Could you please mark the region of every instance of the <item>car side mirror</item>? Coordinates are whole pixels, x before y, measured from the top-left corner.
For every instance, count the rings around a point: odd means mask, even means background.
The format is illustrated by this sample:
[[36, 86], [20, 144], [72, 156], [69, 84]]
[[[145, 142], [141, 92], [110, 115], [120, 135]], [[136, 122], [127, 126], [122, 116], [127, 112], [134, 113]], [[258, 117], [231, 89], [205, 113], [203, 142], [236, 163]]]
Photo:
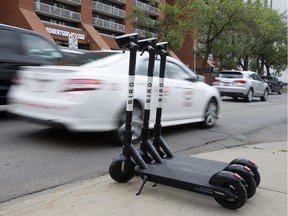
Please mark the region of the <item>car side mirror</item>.
[[197, 81], [204, 82], [205, 82], [205, 77], [201, 75], [197, 75], [196, 77]]

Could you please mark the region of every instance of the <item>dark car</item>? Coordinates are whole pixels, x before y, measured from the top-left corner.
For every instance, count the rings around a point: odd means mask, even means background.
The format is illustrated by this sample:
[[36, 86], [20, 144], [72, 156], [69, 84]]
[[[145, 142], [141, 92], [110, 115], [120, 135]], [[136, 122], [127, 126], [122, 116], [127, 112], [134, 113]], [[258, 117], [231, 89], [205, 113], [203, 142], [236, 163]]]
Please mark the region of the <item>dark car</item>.
[[38, 33], [32, 31], [19, 28], [11, 26], [0, 24], [0, 110], [5, 110], [5, 106], [7, 105], [7, 98], [6, 96], [10, 86], [11, 86], [13, 78], [17, 70], [22, 66], [37, 66], [42, 65], [53, 64], [64, 58], [63, 52], [51, 41], [44, 36]]
[[282, 81], [278, 81], [280, 80], [275, 76], [261, 76], [264, 81], [268, 84], [269, 88], [269, 94], [272, 94], [270, 93], [275, 92], [279, 94], [283, 94], [282, 93], [283, 84]]

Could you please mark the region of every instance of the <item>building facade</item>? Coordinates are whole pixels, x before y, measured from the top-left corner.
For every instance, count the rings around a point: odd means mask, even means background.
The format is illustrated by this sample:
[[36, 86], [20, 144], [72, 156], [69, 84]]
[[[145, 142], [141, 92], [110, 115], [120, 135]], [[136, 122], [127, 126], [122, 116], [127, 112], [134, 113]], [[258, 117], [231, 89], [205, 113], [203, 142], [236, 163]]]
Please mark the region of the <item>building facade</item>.
[[[152, 0], [152, 5], [150, 0], [0, 0], [0, 23], [6, 24], [28, 29], [42, 33], [52, 40], [54, 40], [57, 45], [69, 47], [69, 43], [74, 40], [80, 49], [94, 50], [97, 49], [117, 49], [118, 47], [114, 39], [115, 36], [129, 33], [137, 32], [140, 38], [145, 36], [145, 31], [140, 28], [134, 28], [130, 21], [126, 18], [132, 14], [135, 7], [146, 12], [152, 20], [156, 21], [159, 17], [159, 4], [165, 4], [167, 0]], [[151, 29], [150, 35], [157, 36]]]
[[[162, 4], [174, 4], [175, 0], [0, 0], [0, 23], [19, 27], [32, 30], [43, 34], [60, 46], [71, 47], [71, 43], [75, 48], [91, 50], [106, 49], [120, 49], [113, 38], [119, 35], [137, 32], [140, 38], [144, 38], [148, 35], [154, 37], [158, 35], [146, 26], [145, 29], [140, 26], [135, 29], [130, 19], [126, 18], [134, 13], [134, 8], [144, 11], [149, 17], [153, 23], [157, 21], [161, 15], [158, 8]], [[197, 43], [189, 33], [182, 48], [178, 51], [174, 57], [179, 58], [185, 64], [195, 71], [201, 66], [202, 59], [196, 60], [195, 52]]]

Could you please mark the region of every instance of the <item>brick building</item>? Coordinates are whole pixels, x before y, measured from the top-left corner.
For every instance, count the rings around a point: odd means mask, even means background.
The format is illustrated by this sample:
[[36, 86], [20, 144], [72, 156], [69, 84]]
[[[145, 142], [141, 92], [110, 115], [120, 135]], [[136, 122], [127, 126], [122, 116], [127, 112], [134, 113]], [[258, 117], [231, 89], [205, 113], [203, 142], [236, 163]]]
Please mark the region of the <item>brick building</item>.
[[44, 34], [59, 45], [64, 46], [68, 46], [68, 38], [71, 33], [76, 33], [78, 40], [78, 47], [81, 49], [103, 49], [118, 48], [112, 37], [126, 33], [138, 32], [140, 36], [144, 34], [143, 30], [139, 29], [135, 29], [125, 17], [133, 12], [133, 6], [145, 10], [153, 20], [157, 20], [159, 16], [158, 7], [160, 3], [165, 3], [167, 0], [155, 0], [155, 6], [149, 5], [147, 0], [0, 0], [0, 23], [11, 25], [33, 30]]
[[[114, 36], [130, 33], [137, 32], [140, 38], [145, 38], [145, 30], [138, 28], [134, 28], [130, 21], [126, 17], [132, 14], [135, 7], [145, 11], [154, 22], [159, 18], [159, 5], [168, 3], [173, 4], [175, 0], [154, 0], [153, 6], [148, 3], [152, 0], [0, 0], [0, 23], [6, 24], [28, 29], [39, 32], [45, 35], [56, 43], [61, 46], [69, 46], [69, 36], [72, 32], [77, 38], [78, 48], [91, 50], [100, 49], [117, 49], [118, 47], [114, 39]], [[198, 68], [201, 64], [201, 60], [194, 60], [194, 54], [193, 52], [196, 48], [196, 40], [192, 38], [191, 35], [188, 35], [182, 49], [175, 54], [187, 65], [193, 70]], [[157, 37], [157, 34], [151, 29], [150, 35]]]

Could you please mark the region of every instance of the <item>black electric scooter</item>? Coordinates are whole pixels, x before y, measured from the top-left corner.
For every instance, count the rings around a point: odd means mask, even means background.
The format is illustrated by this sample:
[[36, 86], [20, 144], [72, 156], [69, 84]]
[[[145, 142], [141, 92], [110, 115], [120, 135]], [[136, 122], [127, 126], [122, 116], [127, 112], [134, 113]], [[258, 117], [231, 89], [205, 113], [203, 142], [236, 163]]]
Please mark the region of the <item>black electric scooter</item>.
[[[150, 163], [153, 161], [160, 163], [162, 162], [162, 159], [150, 141], [149, 138], [150, 128], [149, 130], [150, 107], [152, 93], [153, 75], [155, 58], [156, 50], [156, 44], [157, 38], [152, 38], [138, 41], [134, 38], [138, 35], [132, 34], [116, 37], [115, 39], [119, 46], [124, 49], [129, 48], [130, 50], [130, 57], [128, 91], [128, 99], [126, 107], [126, 122], [124, 134], [124, 141], [122, 154], [114, 159], [109, 168], [109, 173], [112, 178], [113, 179], [118, 182], [126, 182], [133, 178], [135, 174], [134, 168], [140, 162], [140, 167], [146, 167], [145, 162]], [[131, 84], [132, 83], [131, 78], [134, 84], [135, 69], [136, 57], [137, 49], [138, 49], [142, 52], [141, 55], [146, 51], [149, 53], [149, 61], [147, 74], [146, 97], [144, 110], [143, 123], [141, 132], [140, 145], [140, 149], [136, 150], [132, 144], [132, 132], [131, 128], [133, 108], [131, 104], [133, 101], [133, 90]], [[143, 160], [145, 161], [143, 164]]]
[[126, 106], [126, 121], [123, 140], [122, 154], [115, 158], [113, 160], [109, 168], [109, 173], [112, 179], [118, 182], [126, 182], [130, 180], [134, 177], [135, 171], [135, 166], [136, 164], [142, 168], [148, 168], [145, 162], [140, 155], [137, 150], [132, 143], [132, 131], [131, 126], [133, 114], [134, 94], [135, 73], [136, 59], [137, 53], [139, 46], [137, 45], [138, 39], [138, 35], [139, 34], [135, 33], [125, 35], [116, 37], [114, 37], [119, 47], [123, 49], [123, 53], [127, 48], [130, 51], [128, 81], [128, 96]]
[[[209, 166], [215, 162], [209, 160], [195, 159], [195, 164], [191, 164], [191, 161], [184, 157], [177, 157], [177, 161], [173, 155], [161, 135], [161, 129], [162, 95], [164, 84], [165, 67], [167, 51], [167, 44], [161, 42], [157, 47], [157, 51], [161, 58], [160, 68], [159, 91], [156, 121], [154, 132], [153, 144], [157, 153], [154, 151], [145, 150], [145, 147], [142, 147], [146, 155], [152, 155], [153, 161], [149, 163], [145, 163], [139, 153], [131, 145], [131, 136], [125, 136], [129, 138], [124, 139], [123, 154], [114, 159], [109, 169], [110, 176], [117, 182], [125, 182], [130, 180], [134, 175], [133, 169], [136, 164], [136, 172], [143, 178], [143, 182], [138, 193], [140, 193], [146, 181], [150, 181], [197, 192], [208, 195], [213, 196], [217, 202], [226, 208], [235, 209], [242, 207], [245, 203], [247, 198], [247, 193], [243, 184], [244, 180], [237, 172], [225, 171], [221, 171], [222, 169], [215, 170], [215, 167], [211, 168]], [[240, 173], [253, 176], [251, 171], [247, 170]], [[134, 74], [131, 71], [132, 66], [130, 61], [129, 75]], [[126, 116], [126, 124], [133, 120]], [[127, 127], [127, 135], [131, 134], [131, 128]], [[127, 109], [127, 115], [132, 109]], [[134, 55], [131, 51], [130, 58]], [[134, 47], [129, 41], [130, 47]], [[149, 61], [155, 60], [149, 57]], [[150, 150], [151, 145], [148, 144]]]
[[150, 107], [152, 96], [153, 74], [154, 70], [154, 66], [156, 51], [156, 43], [157, 39], [155, 38], [148, 38], [150, 39], [146, 39], [138, 41], [139, 50], [142, 51], [141, 56], [146, 50], [149, 54], [148, 69], [147, 73], [146, 94], [146, 98], [144, 104], [144, 111], [143, 122], [140, 139], [140, 147], [139, 151], [138, 151], [146, 163], [150, 163], [153, 161], [159, 163], [163, 162], [160, 156], [157, 152], [152, 143], [150, 142], [149, 137], [150, 130], [149, 127], [150, 111]]

